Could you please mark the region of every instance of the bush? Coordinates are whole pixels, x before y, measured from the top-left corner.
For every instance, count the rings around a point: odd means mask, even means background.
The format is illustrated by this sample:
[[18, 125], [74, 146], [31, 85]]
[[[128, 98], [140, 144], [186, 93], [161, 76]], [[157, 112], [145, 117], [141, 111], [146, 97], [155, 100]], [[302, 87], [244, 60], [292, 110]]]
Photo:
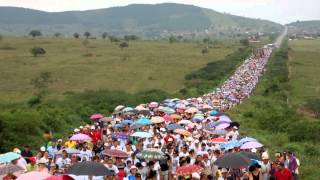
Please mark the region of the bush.
[[40, 55], [44, 55], [46, 52], [43, 48], [39, 47], [35, 47], [30, 50], [30, 51], [33, 56], [36, 57]]

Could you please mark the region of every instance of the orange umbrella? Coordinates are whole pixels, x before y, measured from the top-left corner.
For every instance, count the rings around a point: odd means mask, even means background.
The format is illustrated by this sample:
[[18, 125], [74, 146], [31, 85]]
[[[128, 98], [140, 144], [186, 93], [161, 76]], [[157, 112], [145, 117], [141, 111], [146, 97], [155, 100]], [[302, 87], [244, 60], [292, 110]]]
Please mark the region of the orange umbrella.
[[189, 131], [182, 129], [175, 129], [174, 132], [178, 134], [180, 134], [186, 136], [191, 136], [192, 135]]
[[204, 169], [200, 166], [196, 165], [186, 165], [184, 166], [178, 167], [176, 171], [176, 173], [178, 176], [182, 176], [191, 175], [193, 173], [202, 173], [200, 172]]
[[216, 144], [225, 143], [228, 141], [226, 139], [222, 137], [217, 137], [219, 138], [214, 138], [210, 140], [209, 139], [209, 143], [215, 143]]

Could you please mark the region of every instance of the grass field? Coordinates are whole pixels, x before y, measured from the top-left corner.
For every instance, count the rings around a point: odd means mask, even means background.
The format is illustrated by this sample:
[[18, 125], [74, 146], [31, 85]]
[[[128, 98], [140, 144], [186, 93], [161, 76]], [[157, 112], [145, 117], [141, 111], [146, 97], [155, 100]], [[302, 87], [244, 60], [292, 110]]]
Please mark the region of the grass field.
[[291, 89], [290, 94], [290, 103], [295, 106], [301, 107], [308, 100], [316, 97], [320, 98], [320, 58], [319, 60], [320, 54], [320, 39], [316, 40], [298, 40], [290, 41], [290, 46], [291, 48], [289, 52], [290, 80]]
[[[198, 43], [177, 43], [142, 41], [137, 41], [129, 42], [129, 48], [121, 50], [118, 44], [112, 43], [107, 40], [89, 40], [88, 44], [84, 45], [82, 39], [48, 38], [4, 38], [0, 43], [0, 101], [18, 101], [25, 100], [32, 95], [33, 88], [30, 82], [42, 72], [50, 72], [52, 76], [53, 82], [48, 89], [52, 97], [57, 97], [68, 91], [80, 92], [84, 90], [95, 90], [100, 89], [121, 90], [132, 93], [143, 90], [154, 89], [160, 89], [171, 93], [183, 88], [184, 82], [184, 76], [188, 73], [204, 66], [209, 62], [219, 60], [236, 50], [240, 44], [233, 42], [218, 44], [209, 50], [208, 54], [202, 55], [201, 52], [204, 46]], [[41, 57], [33, 57], [29, 51], [33, 46], [39, 46], [44, 48], [48, 53]]]

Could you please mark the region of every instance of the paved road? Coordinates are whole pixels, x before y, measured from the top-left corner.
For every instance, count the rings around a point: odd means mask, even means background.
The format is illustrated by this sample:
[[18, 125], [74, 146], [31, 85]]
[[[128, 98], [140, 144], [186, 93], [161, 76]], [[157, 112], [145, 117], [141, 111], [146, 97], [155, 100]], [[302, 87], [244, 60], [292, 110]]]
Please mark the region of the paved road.
[[276, 46], [274, 47], [280, 48], [282, 42], [285, 37], [286, 37], [288, 28], [287, 27], [286, 25], [284, 29], [284, 30], [281, 35], [278, 36], [274, 44]]

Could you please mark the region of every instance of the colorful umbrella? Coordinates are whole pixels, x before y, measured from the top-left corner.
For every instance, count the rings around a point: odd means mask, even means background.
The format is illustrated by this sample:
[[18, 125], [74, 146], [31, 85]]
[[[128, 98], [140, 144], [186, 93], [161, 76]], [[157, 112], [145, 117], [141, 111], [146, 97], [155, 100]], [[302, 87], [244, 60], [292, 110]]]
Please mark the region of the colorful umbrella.
[[160, 150], [148, 149], [147, 150], [143, 150], [141, 153], [140, 152], [138, 156], [143, 159], [148, 160], [158, 160], [163, 159], [164, 155]]
[[193, 123], [189, 120], [182, 120], [178, 122], [178, 124], [187, 125]]
[[220, 166], [218, 167], [229, 168], [233, 168], [237, 169], [246, 167], [250, 165], [251, 159], [246, 156], [240, 153], [228, 153], [222, 156], [223, 157], [218, 158], [214, 164]]
[[225, 115], [221, 115], [223, 116], [219, 116], [219, 120], [223, 121], [232, 122], [232, 120], [227, 116]]
[[123, 120], [121, 123], [121, 124], [126, 125], [130, 125], [134, 123], [132, 120]]
[[44, 180], [73, 180], [75, 179], [67, 175], [62, 175], [60, 176], [52, 176]]
[[154, 123], [155, 124], [164, 122], [166, 120], [164, 118], [159, 116], [156, 116], [151, 118], [152, 123]]
[[178, 167], [176, 171], [176, 173], [178, 176], [182, 176], [191, 175], [193, 173], [202, 173], [200, 172], [204, 169], [200, 166], [196, 165], [186, 165], [184, 166]]
[[185, 128], [180, 125], [176, 124], [169, 124], [167, 127], [168, 130], [183, 129]]
[[124, 132], [114, 132], [116, 133], [112, 133], [112, 138], [120, 139], [124, 140], [129, 138], [129, 134]]
[[1, 154], [0, 157], [0, 163], [8, 163], [12, 161], [13, 160], [18, 159], [22, 156], [21, 155], [13, 152], [7, 152], [9, 153]]
[[173, 115], [169, 115], [175, 120], [181, 120], [182, 118], [180, 115], [176, 114], [171, 114]]
[[107, 150], [103, 151], [103, 155], [109, 156], [112, 157], [127, 158], [128, 156], [129, 155], [125, 152], [120, 150], [114, 149], [105, 149]]
[[14, 173], [19, 171], [23, 171], [25, 170], [21, 167], [17, 165], [12, 164], [8, 164], [8, 165], [1, 166], [0, 169], [0, 176], [9, 174], [10, 173]]
[[237, 141], [230, 141], [224, 144], [219, 145], [222, 147], [220, 148], [228, 149], [232, 149], [232, 148], [241, 146], [241, 143]]
[[176, 129], [175, 128], [174, 133], [180, 134], [186, 136], [191, 136], [192, 135], [189, 131], [182, 129]]
[[131, 135], [131, 136], [135, 137], [148, 138], [153, 136], [148, 132], [136, 132]]
[[19, 180], [34, 180], [38, 179], [39, 180], [41, 179], [42, 180], [50, 177], [52, 175], [46, 172], [32, 171], [21, 175], [16, 179]]
[[228, 133], [228, 131], [224, 130], [216, 130], [208, 129], [204, 129], [204, 133], [205, 132], [209, 134], [216, 135], [224, 135]]
[[144, 118], [140, 118], [142, 119], [139, 119], [133, 123], [136, 124], [141, 124], [148, 125], [152, 124], [152, 121], [150, 119]]
[[174, 113], [175, 111], [175, 110], [169, 107], [164, 107], [162, 106], [158, 108], [158, 111], [160, 111], [168, 113]]
[[71, 137], [70, 140], [77, 141], [91, 141], [92, 140], [91, 137], [85, 134], [79, 133], [80, 134], [76, 134]]
[[186, 109], [185, 112], [190, 113], [194, 113], [198, 112], [198, 109], [194, 107], [193, 107]]
[[173, 119], [171, 115], [167, 115], [167, 114], [162, 117], [166, 122], [173, 122]]
[[243, 144], [240, 148], [241, 149], [250, 149], [263, 147], [263, 144], [262, 144], [258, 142], [247, 142]]
[[91, 161], [86, 161], [78, 163], [77, 163], [71, 166], [67, 172], [67, 174], [79, 175], [96, 176], [110, 176], [114, 174], [113, 172], [112, 172], [101, 163], [99, 163]]
[[90, 119], [94, 120], [98, 120], [104, 117], [102, 116], [104, 115], [98, 114], [94, 114], [90, 116]]
[[217, 137], [219, 138], [214, 138], [208, 141], [208, 143], [220, 144], [225, 143], [228, 141], [226, 139], [222, 137]]
[[225, 129], [231, 125], [228, 123], [222, 123], [220, 124], [215, 127], [215, 129], [220, 130]]
[[148, 116], [152, 114], [151, 113], [150, 110], [141, 110], [137, 113], [144, 115], [144, 116]]
[[156, 102], [151, 102], [148, 106], [148, 107], [152, 108], [156, 108], [160, 105]]

